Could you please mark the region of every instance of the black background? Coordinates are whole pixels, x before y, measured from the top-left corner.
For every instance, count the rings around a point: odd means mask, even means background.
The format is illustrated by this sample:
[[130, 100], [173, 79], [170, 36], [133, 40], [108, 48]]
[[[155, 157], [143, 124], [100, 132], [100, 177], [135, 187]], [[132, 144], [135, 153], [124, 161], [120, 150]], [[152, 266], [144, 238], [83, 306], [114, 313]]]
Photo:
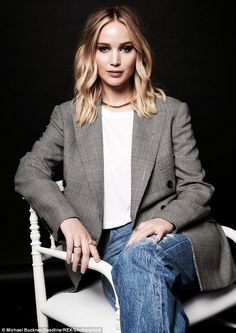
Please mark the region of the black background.
[[[9, 1], [2, 8], [2, 22], [4, 27], [1, 75], [3, 97], [1, 115], [2, 119], [1, 190], [2, 216], [1, 222], [0, 265], [2, 279], [27, 276], [31, 261], [27, 205], [14, 190], [13, 179], [20, 159], [32, 146], [35, 141], [42, 133], [48, 121], [54, 105], [61, 103], [73, 97], [73, 62], [80, 32], [88, 14], [102, 5], [122, 3], [117, 1], [32, 0], [30, 1]], [[233, 30], [235, 14], [232, 1], [184, 1], [159, 0], [155, 1], [123, 1], [122, 4], [127, 4], [135, 7], [143, 20], [146, 35], [151, 45], [154, 55], [154, 66], [153, 83], [163, 85], [167, 94], [187, 102], [190, 108], [195, 136], [197, 140], [201, 160], [207, 175], [206, 179], [216, 187], [216, 192], [212, 202], [213, 215], [218, 222], [224, 225], [235, 227], [235, 199], [235, 169], [233, 161], [235, 160], [235, 116], [233, 62], [234, 35]], [[22, 275], [16, 274], [22, 271]]]

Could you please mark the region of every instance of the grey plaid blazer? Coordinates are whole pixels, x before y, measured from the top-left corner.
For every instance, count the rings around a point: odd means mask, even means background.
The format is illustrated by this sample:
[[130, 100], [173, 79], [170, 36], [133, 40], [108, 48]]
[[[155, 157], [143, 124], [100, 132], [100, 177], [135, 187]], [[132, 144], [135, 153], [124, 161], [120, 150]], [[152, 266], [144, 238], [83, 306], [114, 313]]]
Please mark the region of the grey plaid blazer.
[[[198, 157], [198, 151], [191, 127], [188, 105], [168, 96], [166, 101], [157, 100], [158, 113], [149, 119], [140, 117], [135, 112], [133, 128], [131, 174], [131, 218], [134, 226], [145, 220], [157, 217], [162, 218], [174, 224], [176, 232], [185, 232], [192, 244], [195, 264], [201, 289], [208, 290], [224, 287], [236, 280], [236, 269], [230, 251], [228, 242], [221, 228], [210, 216], [210, 209], [209, 202], [215, 189], [203, 180], [205, 175]], [[98, 117], [94, 123], [80, 127], [75, 121], [75, 108], [71, 101], [56, 106], [51, 116], [51, 120], [42, 136], [34, 145], [31, 151], [22, 158], [15, 177], [16, 191], [23, 195], [40, 216], [50, 225], [57, 239], [60, 224], [66, 219], [72, 217], [78, 217], [94, 239], [98, 242], [102, 233], [103, 210], [103, 145], [102, 130], [101, 101], [97, 100], [97, 107]], [[64, 194], [60, 192], [52, 177], [53, 169], [63, 160], [64, 179], [66, 184]], [[70, 276], [76, 288], [79, 284], [81, 274], [70, 271]]]

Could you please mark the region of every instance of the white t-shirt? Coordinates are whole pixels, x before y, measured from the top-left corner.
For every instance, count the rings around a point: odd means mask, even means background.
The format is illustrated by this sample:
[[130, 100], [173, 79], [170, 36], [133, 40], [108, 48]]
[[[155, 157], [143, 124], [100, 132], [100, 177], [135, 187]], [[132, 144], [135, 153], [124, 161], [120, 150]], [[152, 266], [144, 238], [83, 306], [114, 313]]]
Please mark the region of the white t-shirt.
[[126, 111], [110, 111], [102, 107], [103, 140], [104, 162], [104, 209], [103, 228], [105, 229], [117, 227], [125, 224], [131, 221], [130, 211], [131, 205], [131, 152], [132, 142], [133, 122], [134, 110]]

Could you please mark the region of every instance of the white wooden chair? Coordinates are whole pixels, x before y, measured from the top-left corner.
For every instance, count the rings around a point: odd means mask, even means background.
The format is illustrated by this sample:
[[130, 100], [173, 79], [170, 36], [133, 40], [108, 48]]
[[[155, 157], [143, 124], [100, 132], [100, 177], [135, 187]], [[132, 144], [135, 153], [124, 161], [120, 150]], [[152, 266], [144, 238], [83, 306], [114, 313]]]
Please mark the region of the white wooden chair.
[[[50, 257], [54, 257], [66, 261], [66, 252], [56, 248], [53, 237], [51, 235], [51, 248], [41, 246], [37, 213], [30, 207], [30, 220], [32, 256], [32, 261], [37, 315], [38, 327], [41, 331], [47, 331], [48, 327], [48, 318], [51, 318], [63, 324], [80, 332], [120, 333], [119, 318], [119, 306], [111, 275], [111, 265], [102, 260], [98, 264], [90, 257], [89, 265], [89, 269], [95, 270], [105, 275], [113, 287], [116, 298], [117, 311], [115, 312], [104, 296], [101, 280], [98, 280], [78, 292], [73, 293], [65, 292], [59, 293], [47, 299], [43, 263], [44, 260]], [[185, 311], [189, 319], [190, 325], [193, 325], [212, 317], [236, 305], [236, 283], [226, 288], [214, 291], [206, 292], [202, 292], [192, 297], [183, 303]], [[222, 226], [226, 236], [236, 243], [236, 231], [228, 227]], [[63, 190], [62, 182], [57, 182], [61, 190]], [[236, 328], [235, 323], [232, 327]]]

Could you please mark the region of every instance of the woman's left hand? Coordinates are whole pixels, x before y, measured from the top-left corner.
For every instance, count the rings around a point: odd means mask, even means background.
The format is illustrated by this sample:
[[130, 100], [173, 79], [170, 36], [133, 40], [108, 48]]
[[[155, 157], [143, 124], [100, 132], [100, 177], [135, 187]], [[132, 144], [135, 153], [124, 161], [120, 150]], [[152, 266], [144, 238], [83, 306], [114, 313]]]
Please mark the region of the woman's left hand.
[[171, 233], [174, 229], [175, 228], [173, 224], [163, 219], [159, 218], [155, 218], [144, 222], [142, 222], [134, 229], [130, 238], [126, 245], [130, 245], [134, 243], [139, 240], [149, 236], [156, 235], [157, 242], [159, 242], [166, 234]]

